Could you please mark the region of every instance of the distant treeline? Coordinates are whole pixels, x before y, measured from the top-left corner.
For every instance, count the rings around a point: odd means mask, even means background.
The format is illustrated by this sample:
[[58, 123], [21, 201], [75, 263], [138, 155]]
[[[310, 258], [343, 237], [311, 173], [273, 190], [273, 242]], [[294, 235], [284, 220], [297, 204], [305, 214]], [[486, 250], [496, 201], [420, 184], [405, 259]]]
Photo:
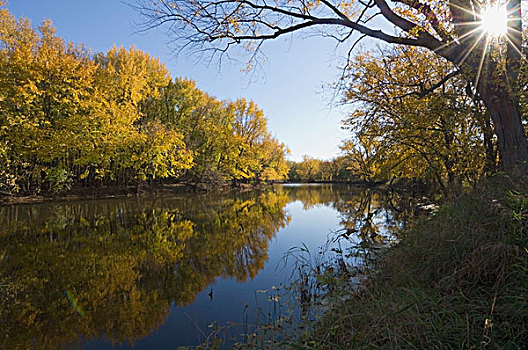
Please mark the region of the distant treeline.
[[171, 181], [205, 185], [211, 187], [220, 184], [284, 179], [288, 170], [285, 158], [287, 147], [269, 134], [264, 114], [253, 102], [240, 99], [233, 102], [220, 101], [197, 88], [195, 82], [180, 78], [172, 79], [164, 64], [138, 49], [113, 48], [105, 53], [92, 53], [82, 46], [70, 43], [57, 36], [51, 23], [45, 21], [36, 31], [27, 19], [16, 19], [4, 8], [0, 8], [0, 142], [0, 191], [5, 194], [65, 191], [74, 186], [134, 186], [163, 179]]
[[288, 162], [289, 169], [288, 176], [288, 180], [291, 182], [353, 182], [365, 180], [359, 175], [353, 171], [351, 161], [346, 157], [337, 157], [330, 160], [321, 160], [304, 155], [302, 161], [298, 162]]

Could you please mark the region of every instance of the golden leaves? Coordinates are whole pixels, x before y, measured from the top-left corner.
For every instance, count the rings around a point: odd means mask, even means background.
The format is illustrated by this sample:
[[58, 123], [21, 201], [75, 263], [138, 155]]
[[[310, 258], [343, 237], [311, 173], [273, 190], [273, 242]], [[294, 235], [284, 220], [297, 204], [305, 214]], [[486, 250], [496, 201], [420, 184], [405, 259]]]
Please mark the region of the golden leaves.
[[[0, 98], [0, 145], [2, 161], [0, 165], [0, 188], [16, 189], [23, 182], [25, 192], [40, 191], [42, 187], [50, 190], [58, 184], [52, 180], [54, 172], [65, 170], [64, 183], [74, 182], [92, 185], [96, 183], [119, 184], [171, 177], [177, 179], [185, 172], [197, 181], [245, 179], [264, 180], [284, 178], [286, 170], [284, 156], [286, 147], [269, 136], [263, 112], [253, 103], [242, 100], [231, 103], [217, 100], [197, 88], [195, 83], [179, 79], [173, 81], [163, 63], [134, 47], [129, 49], [114, 47], [106, 53], [89, 55], [83, 47], [67, 43], [55, 34], [55, 30], [51, 22], [44, 22], [36, 32], [25, 19], [17, 21], [4, 9], [0, 9], [0, 87], [4, 93]], [[251, 120], [249, 133], [242, 135], [240, 122], [235, 119], [243, 115]], [[237, 155], [240, 149], [247, 150], [242, 156]], [[203, 178], [205, 173], [212, 174], [210, 179]]]
[[437, 86], [435, 84], [451, 73], [454, 67], [426, 51], [409, 47], [398, 47], [389, 51], [382, 51], [377, 56], [367, 53], [359, 55], [357, 60], [350, 62], [350, 72], [345, 78], [349, 85], [344, 93], [344, 101], [353, 104], [354, 109], [344, 121], [345, 128], [351, 131], [352, 136], [343, 147], [346, 156], [353, 161], [355, 169], [366, 177], [387, 179], [393, 176], [400, 177], [422, 178], [437, 182], [441, 187], [457, 179], [478, 177], [484, 164], [485, 155], [482, 137], [484, 130], [480, 121], [480, 116], [474, 113], [471, 97], [465, 94], [465, 82], [455, 77]]

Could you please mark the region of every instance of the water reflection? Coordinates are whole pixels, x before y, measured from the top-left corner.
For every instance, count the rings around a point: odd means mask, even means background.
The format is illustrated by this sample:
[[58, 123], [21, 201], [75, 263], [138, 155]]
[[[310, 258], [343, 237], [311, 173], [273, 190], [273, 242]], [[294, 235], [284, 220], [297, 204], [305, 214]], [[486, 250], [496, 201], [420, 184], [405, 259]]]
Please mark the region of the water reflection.
[[167, 200], [117, 201], [99, 201], [86, 203], [7, 207], [0, 208], [0, 279], [1, 293], [0, 324], [3, 331], [0, 342], [3, 348], [45, 348], [76, 341], [79, 337], [90, 338], [104, 336], [112, 342], [134, 341], [147, 335], [157, 328], [168, 315], [171, 303], [183, 306], [193, 302], [196, 295], [219, 276], [232, 277], [242, 281], [255, 276], [268, 258], [268, 243], [281, 227], [287, 225], [289, 218], [283, 209], [288, 200], [285, 193], [269, 192], [252, 197], [220, 198], [205, 197]]
[[[391, 193], [390, 203], [385, 191], [367, 189], [349, 185], [339, 185], [326, 184], [317, 186], [286, 186], [285, 189], [291, 199], [302, 201], [305, 211], [318, 205], [325, 205], [333, 208], [340, 214], [341, 238], [352, 238], [357, 242], [363, 242], [363, 244], [380, 245], [385, 244], [388, 240], [395, 239], [394, 234], [405, 225], [412, 203], [408, 202], [408, 198], [398, 193]], [[400, 208], [395, 207], [396, 202]]]
[[0, 348], [55, 348], [62, 345], [82, 343], [85, 339], [104, 338], [113, 343], [134, 342], [150, 334], [165, 322], [173, 305], [183, 307], [194, 302], [197, 294], [205, 289], [219, 277], [230, 278], [242, 282], [255, 278], [269, 259], [269, 243], [281, 229], [287, 226], [291, 218], [285, 209], [288, 202], [301, 201], [305, 210], [321, 205], [332, 207], [340, 213], [340, 221], [345, 232], [357, 232], [359, 239], [380, 242], [399, 221], [386, 206], [380, 194], [345, 186], [280, 187], [257, 193], [219, 196], [209, 195], [108, 200], [0, 207]]

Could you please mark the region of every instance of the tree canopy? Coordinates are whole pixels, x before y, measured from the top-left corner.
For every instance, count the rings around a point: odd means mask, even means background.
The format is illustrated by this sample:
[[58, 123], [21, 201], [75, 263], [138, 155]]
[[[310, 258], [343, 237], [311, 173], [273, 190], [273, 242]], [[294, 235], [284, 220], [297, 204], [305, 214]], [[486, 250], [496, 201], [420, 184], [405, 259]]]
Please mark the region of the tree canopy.
[[[310, 30], [314, 33], [333, 38], [353, 49], [358, 39], [369, 37], [388, 43], [429, 49], [439, 57], [453, 64], [452, 71], [460, 71], [465, 81], [471, 85], [477, 98], [481, 99], [491, 115], [502, 164], [505, 170], [512, 171], [528, 161], [528, 146], [522, 122], [518, 96], [519, 87], [517, 81], [521, 65], [522, 33], [521, 0], [506, 0], [508, 19], [507, 34], [501, 37], [493, 37], [481, 24], [481, 11], [490, 4], [466, 0], [437, 1], [433, 0], [396, 0], [342, 1], [328, 0], [306, 1], [276, 0], [271, 2], [264, 0], [192, 0], [136, 0], [133, 4], [145, 17], [144, 29], [168, 24], [175, 44], [181, 49], [186, 49], [203, 54], [220, 55], [239, 44], [250, 53], [249, 65], [257, 60], [263, 42], [294, 32]], [[389, 30], [387, 26], [395, 28], [394, 34]]]
[[0, 2], [0, 88], [3, 93], [0, 99], [0, 191], [5, 194], [16, 193], [61, 192], [74, 186], [113, 185], [133, 185], [165, 179], [172, 181], [204, 184], [276, 180], [284, 178], [287, 173], [285, 157], [288, 148], [269, 134], [264, 114], [253, 101], [242, 99], [234, 101], [221, 101], [200, 90], [194, 81], [179, 78], [173, 79], [162, 62], [137, 48], [112, 47], [107, 53], [92, 53], [81, 45], [74, 45], [57, 36], [51, 22], [46, 21], [35, 30], [25, 18], [16, 20]]
[[[496, 142], [492, 134], [489, 114], [467, 89], [466, 82], [458, 76], [449, 77], [452, 71], [452, 65], [419, 48], [399, 46], [391, 50], [372, 51], [359, 54], [351, 61], [343, 79], [343, 102], [353, 106], [353, 111], [344, 120], [344, 126], [351, 132], [351, 136], [343, 145], [344, 156], [349, 158], [356, 172], [368, 178], [387, 179], [397, 177], [431, 180], [444, 189], [456, 187], [464, 181], [475, 183], [481, 175], [497, 167]], [[445, 80], [440, 87], [431, 89], [435, 82]]]

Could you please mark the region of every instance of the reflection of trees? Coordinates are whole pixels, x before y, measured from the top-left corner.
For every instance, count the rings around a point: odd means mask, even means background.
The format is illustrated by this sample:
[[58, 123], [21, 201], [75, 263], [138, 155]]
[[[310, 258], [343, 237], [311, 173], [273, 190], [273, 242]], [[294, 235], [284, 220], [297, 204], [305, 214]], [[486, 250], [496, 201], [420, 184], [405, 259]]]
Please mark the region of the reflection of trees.
[[323, 184], [319, 185], [309, 185], [285, 187], [285, 191], [287, 191], [292, 201], [302, 201], [305, 211], [317, 205], [331, 205], [337, 201], [343, 196], [347, 196], [351, 193], [358, 191], [357, 187], [355, 187], [344, 185]]
[[0, 342], [1, 348], [53, 348], [61, 344], [76, 342], [80, 338], [105, 337], [113, 342], [134, 341], [152, 332], [167, 317], [172, 301], [177, 305], [185, 305], [194, 301], [195, 296], [219, 276], [235, 278], [240, 281], [255, 277], [266, 261], [269, 241], [289, 220], [283, 210], [288, 197], [281, 191], [252, 196], [218, 199], [207, 197], [180, 199], [105, 201], [78, 204], [0, 207], [0, 326], [3, 336]]
[[104, 337], [114, 342], [134, 341], [151, 333], [168, 315], [171, 303], [182, 306], [192, 303], [197, 295], [218, 277], [234, 278], [240, 282], [255, 277], [267, 260], [269, 240], [290, 221], [283, 210], [288, 201], [300, 200], [307, 209], [319, 204], [332, 206], [341, 213], [341, 221], [344, 228], [362, 241], [379, 244], [387, 233], [401, 222], [397, 212], [390, 210], [382, 193], [349, 186], [321, 185], [277, 188], [259, 195], [244, 194], [220, 198], [208, 195], [178, 198], [111, 200], [65, 204], [52, 204], [0, 207], [0, 329], [5, 336], [0, 339], [0, 348], [53, 348], [60, 344], [74, 343], [82, 338]]
[[341, 223], [346, 232], [355, 233], [362, 242], [375, 243], [384, 243], [392, 235], [397, 231], [399, 220], [395, 219], [385, 200], [385, 196], [381, 193], [366, 190], [362, 193], [346, 200], [336, 202], [335, 207], [342, 214]]
[[[378, 191], [355, 186], [327, 184], [323, 185], [313, 186], [285, 187], [292, 200], [301, 200], [305, 209], [321, 204], [334, 207], [341, 215], [341, 223], [343, 230], [347, 236], [354, 234], [361, 242], [376, 243], [382, 243], [400, 227], [406, 216], [406, 210], [394, 210], [394, 203], [389, 202], [384, 191]], [[403, 203], [397, 203], [407, 208], [405, 201], [406, 197], [393, 193], [391, 200]]]

